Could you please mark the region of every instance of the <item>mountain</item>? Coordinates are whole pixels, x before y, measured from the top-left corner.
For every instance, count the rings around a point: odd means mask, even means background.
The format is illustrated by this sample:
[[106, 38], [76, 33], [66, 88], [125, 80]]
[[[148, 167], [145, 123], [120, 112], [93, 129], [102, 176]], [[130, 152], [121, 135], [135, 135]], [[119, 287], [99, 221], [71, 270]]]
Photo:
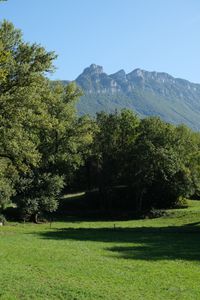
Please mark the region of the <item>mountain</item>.
[[75, 81], [82, 89], [84, 93], [78, 104], [78, 110], [81, 115], [87, 113], [93, 115], [97, 112], [101, 111], [112, 112], [117, 109], [128, 108], [133, 110], [141, 117], [153, 115], [159, 116], [166, 121], [172, 123], [177, 124], [184, 123], [195, 130], [200, 130], [200, 84], [195, 84], [183, 79], [175, 78], [166, 73], [154, 72], [150, 72], [140, 69], [136, 69], [127, 74], [123, 69], [113, 74], [109, 75], [104, 72], [102, 67], [94, 64], [91, 65], [91, 66], [85, 69], [81, 75], [79, 75]]

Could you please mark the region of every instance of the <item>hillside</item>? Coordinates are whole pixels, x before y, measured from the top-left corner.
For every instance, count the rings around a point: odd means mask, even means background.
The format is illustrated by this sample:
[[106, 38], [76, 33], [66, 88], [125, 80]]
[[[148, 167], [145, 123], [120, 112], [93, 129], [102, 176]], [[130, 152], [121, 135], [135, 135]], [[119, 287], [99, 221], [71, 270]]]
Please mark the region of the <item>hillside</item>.
[[[80, 114], [88, 113], [92, 115], [100, 111], [112, 112], [116, 109], [119, 110], [123, 108], [133, 109], [140, 117], [152, 115], [160, 116], [165, 121], [176, 124], [184, 123], [195, 130], [200, 130], [200, 84], [195, 84], [183, 79], [175, 78], [166, 73], [150, 72], [140, 69], [136, 69], [127, 74], [122, 70], [110, 75], [106, 74], [101, 66], [93, 64], [91, 66], [85, 69], [81, 75], [79, 75], [75, 81], [84, 91], [84, 95], [78, 104], [78, 110]], [[62, 81], [66, 83], [69, 81]]]

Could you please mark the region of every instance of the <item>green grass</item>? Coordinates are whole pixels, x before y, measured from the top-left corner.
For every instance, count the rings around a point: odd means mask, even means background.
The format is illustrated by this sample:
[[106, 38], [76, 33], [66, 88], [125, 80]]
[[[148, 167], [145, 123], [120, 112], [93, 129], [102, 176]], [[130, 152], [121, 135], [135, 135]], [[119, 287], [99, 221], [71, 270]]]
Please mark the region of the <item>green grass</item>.
[[80, 299], [131, 300], [138, 299], [152, 300], [161, 299], [172, 299], [189, 300], [200, 299], [200, 202], [190, 200], [188, 209], [170, 210], [168, 216], [157, 219], [148, 220], [93, 222], [86, 221], [54, 222], [51, 229], [48, 224], [39, 225], [12, 223], [0, 228], [0, 299]]

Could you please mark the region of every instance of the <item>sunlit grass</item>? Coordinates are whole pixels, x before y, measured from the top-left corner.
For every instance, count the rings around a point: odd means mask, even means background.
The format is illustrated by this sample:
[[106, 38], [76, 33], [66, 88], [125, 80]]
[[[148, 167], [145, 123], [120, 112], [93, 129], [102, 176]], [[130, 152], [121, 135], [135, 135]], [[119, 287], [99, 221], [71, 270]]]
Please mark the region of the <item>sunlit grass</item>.
[[174, 210], [169, 210], [167, 216], [161, 218], [129, 221], [84, 221], [54, 222], [51, 229], [49, 223], [37, 225], [29, 223], [25, 224], [12, 223], [0, 228], [0, 299], [115, 299], [153, 299], [181, 299], [189, 300], [200, 299], [200, 240], [199, 236], [200, 232], [200, 201], [190, 201], [188, 209]]

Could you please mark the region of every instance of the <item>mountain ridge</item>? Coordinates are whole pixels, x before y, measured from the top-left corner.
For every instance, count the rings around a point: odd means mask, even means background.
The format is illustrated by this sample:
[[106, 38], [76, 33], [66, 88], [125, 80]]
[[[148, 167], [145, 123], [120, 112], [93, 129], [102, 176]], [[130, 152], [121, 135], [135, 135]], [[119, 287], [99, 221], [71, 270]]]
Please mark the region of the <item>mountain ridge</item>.
[[165, 72], [148, 71], [138, 68], [128, 73], [122, 69], [110, 75], [104, 72], [103, 67], [92, 63], [89, 67], [85, 68], [81, 74], [74, 80], [79, 87], [83, 90], [84, 94], [81, 98], [77, 106], [78, 110], [80, 114], [88, 114], [93, 115], [97, 112], [102, 111], [111, 112], [125, 108], [134, 110], [138, 115], [142, 117], [154, 115], [160, 117], [164, 120], [171, 123], [178, 124], [183, 123], [195, 130], [200, 130], [200, 84], [194, 83], [184, 79], [174, 77]]

